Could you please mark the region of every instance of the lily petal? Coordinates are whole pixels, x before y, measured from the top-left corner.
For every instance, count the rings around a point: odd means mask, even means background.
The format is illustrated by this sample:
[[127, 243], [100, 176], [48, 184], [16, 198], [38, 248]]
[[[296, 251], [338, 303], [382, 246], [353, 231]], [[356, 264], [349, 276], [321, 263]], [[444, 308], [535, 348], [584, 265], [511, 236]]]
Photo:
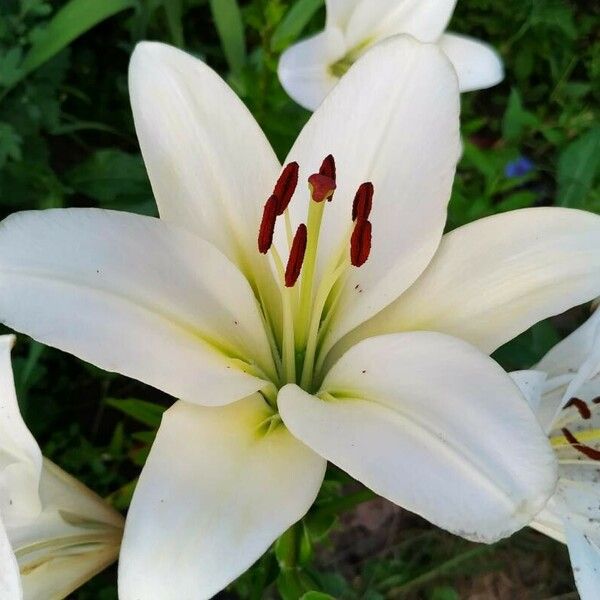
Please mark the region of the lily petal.
[[313, 111], [320, 105], [323, 99], [337, 85], [338, 79], [330, 70], [330, 65], [342, 58], [345, 52], [345, 47], [343, 35], [339, 29], [331, 27], [318, 34], [289, 47], [281, 56], [278, 66], [278, 77], [285, 90], [298, 104], [307, 109]]
[[270, 145], [251, 114], [238, 97], [212, 69], [190, 55], [168, 45], [152, 42], [144, 42], [137, 45], [130, 62], [129, 77], [130, 94], [136, 130], [161, 217], [180, 226], [188, 228], [214, 244], [242, 269], [249, 278], [252, 272], [265, 276], [266, 261], [262, 260], [256, 248], [262, 206], [270, 194], [280, 171], [280, 165]]
[[290, 435], [259, 394], [254, 395], [224, 408], [203, 408], [179, 401], [166, 413], [135, 492], [128, 516], [120, 560], [119, 593], [121, 600], [152, 598], [179, 600], [183, 598], [208, 599], [237, 577], [262, 555], [277, 537], [304, 515], [314, 501], [324, 476], [325, 461]]
[[495, 215], [461, 227], [444, 236], [437, 253], [425, 272], [407, 292], [391, 305], [350, 335], [336, 350], [337, 356], [355, 340], [394, 331], [433, 330], [443, 332], [467, 340], [488, 354], [538, 322], [600, 295], [600, 217], [589, 212], [559, 208], [531, 208]]
[[247, 373], [255, 368], [270, 369], [270, 351], [255, 299], [248, 284], [239, 271], [214, 246], [187, 232], [155, 219], [120, 212], [91, 209], [67, 209], [19, 213], [7, 218], [0, 226], [0, 317], [3, 322], [43, 342], [72, 353], [107, 370], [121, 373], [193, 402], [228, 403], [262, 388], [265, 383], [261, 377]]
[[456, 70], [458, 76], [460, 91], [465, 92], [488, 88], [498, 84], [504, 77], [503, 63], [498, 54], [490, 45], [466, 36], [454, 34], [444, 34], [438, 42], [451, 61]]
[[593, 538], [565, 522], [565, 527], [569, 552], [578, 591], [582, 600], [595, 600], [598, 596], [598, 590], [600, 590], [600, 536]]
[[18, 404], [13, 379], [10, 353], [15, 340], [13, 335], [0, 336], [0, 519], [6, 526], [17, 525], [27, 522], [35, 518], [41, 510], [38, 489], [42, 465], [42, 455], [39, 447], [23, 420]]
[[543, 506], [554, 490], [557, 474], [554, 456], [546, 438], [518, 389], [505, 372], [491, 359], [461, 340], [433, 332], [417, 332], [376, 337], [363, 341], [345, 354], [326, 376], [318, 396], [308, 394], [293, 384], [281, 389], [278, 401], [280, 413], [289, 430], [317, 452], [381, 495], [450, 531], [472, 540], [491, 542], [512, 533], [530, 522]]
[[7, 535], [1, 518], [0, 519], [0, 597], [6, 600], [22, 600], [23, 596], [20, 578], [19, 567]]
[[452, 15], [457, 0], [362, 0], [353, 12], [350, 18], [347, 29], [347, 43], [350, 48], [367, 40], [381, 40], [394, 34], [409, 34], [424, 42], [435, 42], [445, 29]]
[[[350, 247], [345, 244], [351, 224], [352, 202], [360, 183], [372, 181], [375, 192], [371, 216], [373, 236], [371, 255], [361, 269], [351, 269], [329, 334], [330, 343], [396, 299], [421, 273], [433, 256], [441, 237], [456, 164], [460, 153], [459, 126], [459, 96], [455, 72], [444, 54], [434, 45], [422, 44], [408, 37], [396, 37], [383, 42], [364, 55], [348, 72], [315, 113], [302, 131], [287, 159], [300, 163], [300, 181], [306, 181], [310, 174], [318, 171], [322, 158], [331, 153], [335, 157], [337, 169], [337, 187], [334, 198], [325, 208], [319, 241], [320, 271], [334, 257], [349, 257]], [[300, 184], [289, 208], [296, 223], [305, 220], [307, 190]]]
[[361, 1], [362, 0], [326, 0], [326, 15], [327, 21], [326, 23], [327, 27], [334, 26], [341, 29], [345, 27], [352, 12]]

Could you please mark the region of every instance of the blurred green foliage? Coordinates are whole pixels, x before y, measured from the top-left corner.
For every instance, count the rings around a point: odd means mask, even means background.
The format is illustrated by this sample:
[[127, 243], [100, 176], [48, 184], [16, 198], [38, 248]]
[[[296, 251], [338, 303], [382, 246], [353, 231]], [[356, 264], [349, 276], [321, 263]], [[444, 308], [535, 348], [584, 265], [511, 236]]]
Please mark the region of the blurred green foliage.
[[[288, 98], [277, 81], [276, 68], [280, 52], [299, 38], [318, 30], [324, 23], [323, 0], [0, 0], [0, 217], [17, 210], [72, 206], [93, 206], [155, 214], [155, 205], [137, 145], [127, 95], [127, 62], [135, 43], [143, 38], [161, 40], [188, 50], [221, 72], [256, 117], [282, 160], [309, 114]], [[506, 67], [506, 80], [494, 89], [463, 95], [464, 155], [459, 167], [449, 211], [449, 229], [491, 214], [520, 207], [555, 204], [600, 212], [600, 128], [595, 110], [600, 104], [600, 6], [581, 0], [460, 0], [450, 29], [486, 40], [501, 51]], [[456, 600], [458, 580], [502, 567], [505, 547], [514, 555], [562, 565], [548, 580], [535, 582], [531, 597], [540, 598], [572, 590], [565, 552], [553, 543], [527, 531], [496, 547], [477, 547], [420, 524], [405, 532], [405, 539], [351, 565], [323, 565], [322, 550], [335, 545], [325, 534], [340, 530], [336, 514], [371, 496], [332, 468], [317, 502], [305, 520], [293, 528], [231, 590], [244, 600], [271, 597], [303, 600], [410, 598]], [[20, 336], [14, 360], [17, 386], [23, 414], [48, 456], [125, 510], [163, 411], [171, 399], [136, 382], [100, 370]], [[550, 322], [540, 324], [495, 354], [506, 368], [524, 368], [536, 361], [563, 334]], [[106, 571], [72, 597], [81, 600], [111, 600], [116, 598], [115, 571]]]

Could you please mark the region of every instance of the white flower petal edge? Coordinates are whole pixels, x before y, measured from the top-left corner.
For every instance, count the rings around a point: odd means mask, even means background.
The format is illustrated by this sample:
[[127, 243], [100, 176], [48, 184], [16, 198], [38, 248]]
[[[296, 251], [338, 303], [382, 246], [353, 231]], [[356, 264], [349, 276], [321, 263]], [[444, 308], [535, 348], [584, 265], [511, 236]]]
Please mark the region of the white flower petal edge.
[[238, 265], [250, 264], [260, 269], [256, 246], [256, 231], [260, 222], [260, 211], [279, 173], [280, 165], [271, 147], [257, 123], [241, 101], [215, 72], [199, 60], [176, 48], [161, 43], [143, 42], [136, 46], [129, 66], [129, 87], [137, 135], [162, 219], [190, 229], [203, 238], [213, 243]]
[[[334, 319], [330, 325], [326, 346], [397, 298], [420, 274], [431, 259], [441, 239], [456, 166], [461, 150], [459, 128], [459, 97], [454, 70], [444, 54], [435, 45], [421, 44], [406, 36], [388, 40], [364, 56], [349, 72], [314, 114], [300, 134], [285, 162], [297, 161], [300, 166], [300, 181], [318, 171], [322, 158], [331, 153], [335, 158], [337, 167], [336, 188], [333, 201], [325, 206], [319, 238], [320, 274], [327, 270], [326, 263], [344, 259], [350, 261], [348, 240], [352, 200], [361, 182], [373, 182], [375, 193], [372, 214], [373, 240], [369, 260], [359, 269], [350, 270]], [[305, 189], [299, 185], [289, 207], [293, 224], [305, 220]]]
[[210, 598], [243, 572], [264, 553], [273, 541], [308, 511], [323, 481], [326, 461], [290, 435], [258, 393], [234, 404], [221, 408], [203, 408], [179, 401], [167, 411], [135, 492], [128, 516], [120, 559], [119, 596], [121, 600], [137, 600], [141, 598], [158, 598], [162, 600], [201, 599]]
[[517, 387], [494, 361], [463, 341], [434, 332], [417, 332], [376, 337], [363, 341], [348, 352], [330, 370], [315, 397], [292, 384], [281, 389], [278, 402], [281, 416], [292, 433], [316, 451], [381, 495], [448, 530], [473, 540], [491, 542], [512, 533], [530, 522], [554, 491], [556, 480], [556, 465], [550, 446]]
[[38, 445], [24, 422], [18, 405], [12, 373], [11, 350], [15, 342], [15, 336], [11, 335], [0, 336], [0, 514], [3, 521], [15, 526], [38, 517], [42, 507], [37, 491], [42, 467], [42, 456]]
[[39, 340], [74, 354], [105, 369], [134, 377], [178, 397], [201, 402], [205, 398], [216, 405], [229, 402], [262, 388], [266, 382], [243, 361], [251, 356], [264, 371], [272, 368], [270, 351], [263, 324], [250, 287], [239, 271], [214, 246], [187, 232], [156, 219], [119, 212], [90, 209], [65, 209], [21, 213], [11, 216], [0, 224], [0, 316], [3, 322]]
[[22, 600], [23, 596], [20, 580], [19, 567], [3, 524], [0, 518], [0, 597], [6, 600]]
[[504, 77], [503, 64], [497, 52], [490, 45], [468, 37], [455, 34], [443, 34], [438, 43], [452, 63], [457, 73], [461, 92], [465, 92], [488, 88], [496, 85], [502, 81]]
[[583, 211], [557, 208], [531, 208], [492, 216], [461, 227], [445, 235], [432, 261], [416, 283], [393, 303], [347, 337], [336, 351], [337, 357], [356, 340], [393, 331], [433, 330], [443, 332], [467, 340], [488, 354], [541, 320], [593, 299], [600, 294], [600, 217]]
[[566, 524], [566, 534], [570, 557], [578, 590], [582, 600], [597, 600], [600, 588], [600, 531], [594, 540], [589, 534], [583, 533], [580, 529]]
[[332, 74], [328, 66], [343, 57], [345, 50], [343, 34], [338, 28], [331, 27], [318, 34], [300, 42], [292, 46], [283, 53], [278, 64], [278, 77], [286, 92], [299, 104], [308, 110], [315, 110], [326, 96], [338, 84], [338, 78]]

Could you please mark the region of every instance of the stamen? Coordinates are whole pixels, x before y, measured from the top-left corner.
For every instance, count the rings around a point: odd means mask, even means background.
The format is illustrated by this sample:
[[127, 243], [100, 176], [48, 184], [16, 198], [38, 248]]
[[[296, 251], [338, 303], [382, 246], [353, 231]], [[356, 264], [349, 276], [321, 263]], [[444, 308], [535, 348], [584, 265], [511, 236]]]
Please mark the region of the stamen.
[[592, 403], [595, 404], [600, 404], [600, 396], [599, 396], [592, 399]]
[[352, 220], [355, 221], [358, 219], [367, 220], [370, 214], [372, 207], [372, 201], [374, 192], [374, 188], [372, 182], [365, 182], [360, 185], [357, 191], [353, 202], [352, 213]]
[[312, 174], [308, 179], [311, 196], [315, 202], [321, 202], [326, 199], [331, 199], [336, 188], [336, 184], [334, 179], [326, 175], [319, 173], [315, 174]]
[[566, 409], [570, 407], [576, 407], [580, 414], [583, 419], [590, 419], [592, 415], [591, 411], [586, 402], [578, 398], [573, 397], [565, 404], [564, 408]]
[[[334, 158], [330, 153], [323, 161], [321, 166], [319, 170], [319, 174], [331, 178], [336, 184], [336, 167]], [[329, 197], [328, 201], [332, 201], [333, 194]]]
[[277, 196], [273, 194], [269, 198], [265, 204], [258, 237], [258, 248], [260, 253], [265, 254], [268, 252], [272, 244], [276, 219], [278, 214], [279, 200]]
[[596, 461], [600, 461], [600, 451], [586, 445], [580, 443], [578, 439], [567, 429], [563, 428], [561, 431], [569, 443], [578, 451], [589, 458]]
[[369, 256], [371, 248], [372, 228], [370, 221], [361, 219], [358, 219], [351, 237], [351, 249], [350, 247], [351, 264], [356, 267], [360, 267], [365, 263]]
[[298, 181], [299, 166], [297, 162], [290, 162], [283, 170], [274, 188], [273, 195], [277, 197], [279, 202], [277, 216], [279, 216], [283, 214], [287, 208], [296, 188]]
[[305, 224], [300, 224], [296, 232], [292, 245], [285, 273], [285, 286], [290, 288], [294, 286], [300, 274], [305, 254], [307, 242], [307, 229]]

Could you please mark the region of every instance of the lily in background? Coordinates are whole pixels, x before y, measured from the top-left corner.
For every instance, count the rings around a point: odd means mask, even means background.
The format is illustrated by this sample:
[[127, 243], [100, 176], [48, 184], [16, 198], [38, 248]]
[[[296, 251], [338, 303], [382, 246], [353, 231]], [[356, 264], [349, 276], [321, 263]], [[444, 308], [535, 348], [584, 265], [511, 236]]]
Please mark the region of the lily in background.
[[106, 369], [137, 378], [181, 399], [165, 413], [129, 509], [119, 568], [120, 600], [210, 598], [248, 568], [277, 538], [309, 510], [322, 483], [329, 460], [379, 494], [455, 533], [489, 543], [530, 523], [556, 489], [556, 460], [547, 439], [514, 382], [487, 354], [539, 320], [600, 295], [600, 217], [582, 211], [544, 208], [504, 213], [442, 235], [460, 145], [458, 85], [454, 69], [438, 46], [399, 36], [383, 42], [358, 61], [310, 119], [291, 150], [283, 169], [249, 111], [217, 74], [199, 60], [158, 42], [138, 44], [131, 61], [129, 84], [136, 127], [161, 219], [93, 208], [37, 211], [12, 215], [0, 225], [0, 315], [7, 324]]
[[326, 25], [323, 31], [288, 48], [281, 56], [278, 68], [279, 79], [286, 92], [299, 104], [309, 110], [315, 110], [356, 60], [377, 43], [393, 35], [408, 34], [423, 42], [436, 43], [448, 56], [458, 75], [460, 90], [464, 92], [491, 87], [503, 79], [503, 68], [501, 60], [497, 54], [489, 45], [465, 36], [445, 32], [457, 0], [326, 0]]
[[532, 524], [534, 528], [568, 546], [576, 582], [582, 600], [596, 600], [600, 591], [600, 311], [596, 310], [592, 317], [578, 329], [553, 348], [532, 370], [512, 373], [513, 377], [528, 399], [540, 422], [549, 436], [559, 462], [559, 480], [556, 492]]
[[0, 597], [4, 600], [61, 600], [117, 559], [122, 535], [123, 518], [99, 497], [50, 461], [42, 457], [40, 449], [22, 419], [16, 397], [10, 359], [10, 350], [14, 342], [14, 336], [0, 336]]

